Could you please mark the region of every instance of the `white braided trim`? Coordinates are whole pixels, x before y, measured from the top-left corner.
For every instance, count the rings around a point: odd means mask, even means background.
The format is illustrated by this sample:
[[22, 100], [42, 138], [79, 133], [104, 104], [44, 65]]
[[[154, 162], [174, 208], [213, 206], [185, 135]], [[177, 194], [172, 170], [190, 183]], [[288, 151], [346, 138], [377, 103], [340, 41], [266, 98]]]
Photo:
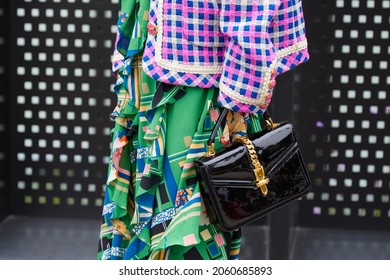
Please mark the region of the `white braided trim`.
[[261, 87], [260, 94], [259, 92], [260, 97], [257, 99], [250, 98], [243, 96], [226, 85], [220, 81], [219, 87], [222, 92], [235, 100], [240, 102], [244, 104], [254, 105], [259, 106], [265, 103], [266, 94], [269, 92], [269, 83], [271, 80], [271, 74], [272, 70], [276, 69], [279, 59], [292, 54], [292, 53], [300, 51], [307, 48], [307, 39], [281, 50], [277, 51], [276, 57], [273, 61], [270, 66], [267, 70], [265, 74], [264, 81]]
[[260, 105], [260, 101], [256, 99], [246, 97], [241, 95], [220, 81], [219, 87], [222, 92], [235, 100], [245, 104], [256, 105]]
[[307, 48], [308, 44], [307, 39], [306, 41], [306, 37], [305, 39], [295, 44], [283, 49], [277, 51], [277, 57], [280, 58], [281, 58], [304, 49]]
[[194, 74], [220, 74], [222, 71], [222, 65], [218, 64], [218, 65], [207, 66], [203, 65], [188, 65], [182, 64], [177, 61], [172, 61], [164, 60], [162, 56], [163, 36], [163, 6], [164, 0], [157, 0], [158, 5], [156, 14], [157, 16], [157, 26], [158, 28], [156, 45], [155, 50], [156, 58], [156, 62], [159, 66], [168, 70], [179, 72], [189, 73]]

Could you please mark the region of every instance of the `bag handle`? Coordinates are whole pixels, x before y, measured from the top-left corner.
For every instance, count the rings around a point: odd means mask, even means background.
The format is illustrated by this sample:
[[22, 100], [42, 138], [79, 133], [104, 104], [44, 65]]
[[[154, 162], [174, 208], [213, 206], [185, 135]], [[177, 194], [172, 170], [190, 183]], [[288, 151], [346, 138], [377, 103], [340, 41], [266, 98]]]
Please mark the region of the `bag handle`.
[[[223, 108], [223, 109], [218, 118], [216, 122], [208, 140], [207, 141], [207, 148], [206, 157], [210, 157], [214, 155], [215, 155], [214, 143], [218, 130], [220, 127], [224, 127], [226, 123], [226, 117], [229, 110], [228, 108]], [[273, 122], [271, 117], [266, 110], [263, 114], [263, 119], [265, 120], [266, 124], [266, 128], [271, 129], [273, 129], [279, 125], [279, 123], [275, 123]]]
[[224, 126], [226, 123], [226, 117], [229, 110], [230, 109], [224, 108], [220, 114], [217, 119], [213, 129], [211, 133], [209, 138], [206, 143], [207, 143], [207, 151], [205, 155], [206, 157], [210, 157], [215, 155], [214, 142], [219, 128]]

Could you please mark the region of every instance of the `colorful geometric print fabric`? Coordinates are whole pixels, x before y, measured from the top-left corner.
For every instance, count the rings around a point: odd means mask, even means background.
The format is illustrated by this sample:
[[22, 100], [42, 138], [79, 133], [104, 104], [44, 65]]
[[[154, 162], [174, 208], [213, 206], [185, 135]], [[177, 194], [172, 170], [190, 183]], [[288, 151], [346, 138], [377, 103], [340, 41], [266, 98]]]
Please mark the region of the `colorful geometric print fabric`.
[[[109, 259], [234, 259], [238, 257], [240, 241], [240, 232], [225, 233], [209, 222], [202, 202], [199, 184], [196, 178], [193, 161], [205, 153], [205, 144], [211, 130], [203, 131], [204, 127], [212, 128], [211, 119], [208, 112], [214, 96], [214, 89], [207, 95], [202, 89], [173, 87], [168, 91], [159, 90], [161, 83], [159, 88], [146, 94], [141, 90], [139, 113], [128, 117], [133, 124], [130, 129], [117, 123], [113, 132], [113, 146], [106, 191], [101, 238], [102, 242], [100, 259]], [[154, 80], [142, 86], [143, 90], [153, 87]], [[234, 127], [244, 127], [234, 123]], [[189, 108], [188, 103], [195, 105]], [[193, 122], [199, 118], [201, 122]], [[138, 118], [137, 122], [131, 121]], [[146, 75], [142, 76], [147, 80]]]
[[[101, 226], [98, 259], [110, 260], [123, 259], [235, 259], [239, 257], [241, 230], [230, 232], [222, 232], [217, 225], [210, 223], [202, 201], [201, 192], [194, 168], [194, 160], [203, 155], [206, 149], [205, 145], [220, 109], [217, 102], [218, 90], [175, 86], [157, 82], [144, 73], [141, 66], [141, 57], [147, 22], [144, 16], [149, 7], [135, 0], [123, 0], [118, 29], [118, 35], [113, 65], [117, 79], [115, 89], [118, 99], [118, 103], [112, 114], [115, 125], [112, 131], [112, 149], [109, 163]], [[221, 147], [241, 135], [245, 135], [247, 130], [254, 130], [259, 128], [253, 114], [249, 117], [238, 113], [230, 113], [227, 119], [227, 123], [216, 144]]]
[[255, 0], [241, 1], [219, 0], [150, 0], [151, 4], [148, 24], [149, 32], [143, 59], [144, 71], [150, 76], [157, 80], [172, 84], [209, 88], [210, 87], [220, 87], [219, 103], [223, 106], [236, 111], [254, 113], [262, 113], [269, 105], [276, 82], [275, 78], [280, 74], [289, 70], [304, 62], [309, 58], [301, 0]]

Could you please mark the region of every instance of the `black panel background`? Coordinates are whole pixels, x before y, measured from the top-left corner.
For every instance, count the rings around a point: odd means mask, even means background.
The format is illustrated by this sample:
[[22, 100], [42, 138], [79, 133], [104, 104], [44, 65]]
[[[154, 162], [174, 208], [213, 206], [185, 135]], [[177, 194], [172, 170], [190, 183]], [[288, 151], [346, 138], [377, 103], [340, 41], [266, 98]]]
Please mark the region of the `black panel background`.
[[9, 148], [9, 117], [10, 113], [8, 103], [9, 105], [9, 55], [8, 57], [9, 49], [9, 32], [8, 28], [9, 24], [9, 6], [8, 1], [2, 1], [0, 4], [0, 221], [2, 216], [8, 214], [9, 206]]
[[389, 94], [390, 76], [388, 70], [390, 59], [389, 37], [390, 17], [390, 1], [322, 1], [304, 1], [304, 6], [311, 57], [310, 62], [296, 70], [301, 89], [299, 101], [293, 106], [297, 109], [294, 114], [298, 127], [301, 144], [313, 183], [312, 193], [300, 205], [299, 226], [333, 228], [390, 229], [389, 194], [390, 181], [389, 160], [390, 153], [389, 118]]
[[[0, 160], [0, 211], [7, 211], [10, 202], [11, 213], [36, 216], [97, 218], [100, 214], [109, 152], [109, 132], [113, 124], [109, 119], [109, 114], [115, 105], [115, 96], [111, 89], [114, 79], [110, 74], [110, 57], [115, 36], [113, 32], [120, 1], [68, 0], [26, 1], [14, 0], [9, 8], [3, 1], [0, 5], [7, 13], [0, 14], [0, 38], [6, 38], [0, 46], [1, 55], [0, 62], [6, 69], [0, 76], [0, 126], [0, 146], [2, 153]], [[275, 120], [291, 120], [295, 126], [301, 147], [313, 181], [313, 189], [306, 199], [299, 201], [299, 226], [385, 229], [390, 229], [389, 186], [389, 87], [390, 81], [388, 70], [390, 51], [389, 47], [390, 1], [355, 0], [351, 1], [303, 0], [311, 60], [279, 78], [271, 109]], [[10, 201], [7, 193], [8, 185], [12, 192]], [[61, 45], [65, 38], [68, 44]]]
[[[12, 1], [11, 58], [12, 123], [11, 128], [12, 174], [11, 211], [15, 214], [41, 216], [95, 218], [101, 214], [102, 194], [105, 181], [109, 151], [109, 132], [112, 125], [109, 118], [110, 111], [115, 105], [115, 97], [111, 90], [111, 85], [114, 81], [110, 73], [110, 58], [114, 36], [111, 26], [115, 26], [119, 2], [111, 3], [107, 1], [18, 1]], [[46, 27], [39, 30], [40, 23], [45, 23]], [[82, 75], [76, 74], [76, 69], [81, 69]], [[46, 71], [47, 67], [51, 72], [49, 77]], [[68, 43], [60, 44], [65, 39]], [[50, 125], [49, 134], [46, 130]], [[51, 158], [46, 159], [48, 153]]]

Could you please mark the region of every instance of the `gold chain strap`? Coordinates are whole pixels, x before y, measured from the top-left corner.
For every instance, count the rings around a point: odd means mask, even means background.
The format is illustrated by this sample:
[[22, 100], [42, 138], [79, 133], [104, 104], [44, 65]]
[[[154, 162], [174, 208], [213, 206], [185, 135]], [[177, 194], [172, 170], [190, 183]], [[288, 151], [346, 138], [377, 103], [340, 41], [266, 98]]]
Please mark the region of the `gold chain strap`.
[[244, 137], [237, 138], [236, 141], [243, 143], [246, 147], [249, 153], [254, 169], [253, 171], [255, 176], [256, 180], [255, 184], [260, 190], [263, 196], [266, 196], [268, 192], [267, 184], [269, 183], [269, 179], [265, 177], [265, 174], [263, 166], [261, 165], [259, 160], [254, 146], [252, 142], [248, 137], [244, 136]]

